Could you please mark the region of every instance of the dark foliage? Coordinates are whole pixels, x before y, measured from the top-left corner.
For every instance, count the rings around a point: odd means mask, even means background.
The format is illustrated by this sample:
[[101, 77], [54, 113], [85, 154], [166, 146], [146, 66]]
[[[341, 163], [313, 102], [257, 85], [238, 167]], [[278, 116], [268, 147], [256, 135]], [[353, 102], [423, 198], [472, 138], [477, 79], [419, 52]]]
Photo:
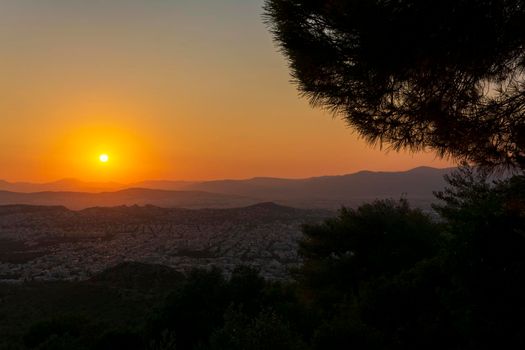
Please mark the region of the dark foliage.
[[293, 77], [303, 95], [309, 98], [313, 105], [322, 106], [342, 115], [370, 143], [386, 143], [395, 149], [408, 148], [416, 151], [430, 146], [443, 155], [449, 155], [487, 166], [515, 166], [525, 169], [525, 3], [521, 0], [368, 0], [265, 0], [266, 19], [279, 45], [289, 61]]
[[386, 200], [364, 205], [355, 210], [343, 209], [337, 218], [325, 221], [322, 225], [306, 226], [304, 230], [305, 237], [301, 244], [300, 252], [305, 259], [303, 265], [296, 273], [300, 282], [300, 290], [319, 313], [323, 321], [315, 331], [312, 344], [315, 349], [343, 349], [349, 347], [368, 349], [400, 349], [420, 346], [431, 349], [438, 345], [445, 327], [433, 328], [445, 318], [440, 299], [435, 289], [446, 284], [440, 266], [435, 260], [444, 244], [444, 237], [441, 233], [441, 226], [419, 210], [411, 209], [405, 199], [398, 202]]
[[465, 168], [448, 178], [451, 188], [436, 195], [445, 202], [436, 208], [447, 221], [447, 232], [450, 236], [450, 241], [443, 255], [444, 267], [451, 279], [452, 289], [445, 292], [452, 312], [459, 317], [456, 321], [462, 325], [461, 331], [463, 338], [479, 346], [499, 347], [503, 340], [525, 346], [523, 313], [525, 313], [525, 176], [516, 176], [508, 180], [491, 183], [484, 174], [476, 174], [471, 169]]
[[185, 281], [169, 296], [165, 305], [153, 321], [151, 328], [152, 336], [156, 337], [156, 333], [167, 330], [173, 332], [176, 340], [177, 348], [184, 349], [191, 349], [206, 343], [213, 330], [222, 325], [223, 314], [228, 305], [227, 284], [220, 270], [213, 269], [209, 271], [203, 270], [195, 270], [190, 273]]
[[78, 338], [82, 332], [85, 320], [77, 316], [66, 316], [62, 317], [57, 317], [50, 320], [39, 322], [31, 326], [24, 338], [25, 345], [29, 348], [50, 349], [66, 349], [73, 344], [80, 346]]
[[303, 329], [313, 329], [308, 323], [308, 313], [298, 300], [294, 291], [280, 284], [265, 281], [255, 269], [243, 266], [235, 268], [229, 279], [225, 279], [218, 269], [192, 271], [181, 285], [169, 296], [164, 304], [151, 319], [146, 336], [157, 344], [166, 332], [172, 336], [177, 349], [299, 349]]
[[398, 202], [387, 200], [364, 205], [355, 210], [343, 208], [337, 218], [326, 220], [322, 225], [304, 226], [305, 239], [300, 243], [300, 254], [304, 257], [303, 267], [296, 272], [297, 277], [313, 298], [324, 305], [323, 309], [327, 310], [336, 302], [342, 301], [354, 295], [359, 295], [361, 284], [371, 279], [383, 276], [389, 277], [397, 274], [425, 258], [432, 257], [438, 250], [440, 239], [437, 224], [419, 210], [411, 209], [405, 199]]
[[242, 312], [229, 310], [225, 315], [225, 322], [224, 327], [213, 334], [211, 340], [211, 349], [216, 350], [242, 350], [246, 349], [257, 350], [297, 350], [304, 349], [306, 346], [297, 334], [293, 332], [289, 324], [274, 312], [270, 311], [263, 311], [251, 318]]

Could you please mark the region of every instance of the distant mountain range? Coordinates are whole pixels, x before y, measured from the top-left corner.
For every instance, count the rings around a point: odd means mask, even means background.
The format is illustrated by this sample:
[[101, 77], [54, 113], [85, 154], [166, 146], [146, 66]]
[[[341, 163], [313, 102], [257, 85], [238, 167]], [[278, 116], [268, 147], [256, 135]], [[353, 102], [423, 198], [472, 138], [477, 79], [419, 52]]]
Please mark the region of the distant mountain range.
[[428, 207], [433, 200], [433, 191], [442, 189], [445, 185], [443, 175], [451, 172], [454, 168], [440, 169], [425, 167], [420, 167], [408, 171], [398, 172], [378, 172], [364, 171], [348, 175], [315, 177], [303, 179], [257, 178], [242, 180], [223, 180], [196, 182], [180, 181], [147, 181], [126, 185], [115, 183], [101, 183], [85, 182], [74, 179], [66, 179], [48, 183], [11, 183], [0, 180], [0, 204], [62, 205], [74, 209], [79, 209], [96, 206], [141, 205], [148, 204], [167, 207], [209, 208], [219, 208], [236, 207], [271, 201], [281, 204], [299, 207], [324, 208], [334, 209], [343, 205], [352, 206], [375, 199], [405, 197], [419, 207]]
[[128, 184], [123, 184], [115, 182], [87, 182], [76, 179], [67, 178], [56, 181], [44, 183], [18, 182], [9, 182], [4, 180], [0, 180], [0, 190], [6, 191], [27, 193], [51, 191], [56, 192], [88, 192], [95, 193], [107, 191], [116, 191], [131, 188], [141, 188], [167, 190], [181, 190], [186, 189], [196, 182], [182, 181], [174, 181], [152, 180]]
[[19, 204], [34, 205], [55, 206], [60, 205], [72, 209], [78, 210], [93, 207], [109, 207], [125, 205], [154, 205], [162, 207], [205, 208], [222, 208], [239, 207], [254, 204], [258, 201], [238, 196], [204, 192], [198, 191], [172, 191], [134, 188], [110, 192], [91, 193], [89, 192], [67, 192], [59, 191], [55, 192], [51, 191], [27, 193], [4, 191], [0, 191], [0, 205]]

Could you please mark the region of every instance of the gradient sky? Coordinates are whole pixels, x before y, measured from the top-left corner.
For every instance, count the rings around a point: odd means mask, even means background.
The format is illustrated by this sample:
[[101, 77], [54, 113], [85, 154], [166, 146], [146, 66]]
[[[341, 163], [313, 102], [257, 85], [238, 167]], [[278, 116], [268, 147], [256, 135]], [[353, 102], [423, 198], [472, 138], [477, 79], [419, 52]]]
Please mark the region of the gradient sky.
[[[312, 109], [291, 84], [286, 61], [276, 48], [261, 18], [263, 0], [0, 0], [0, 178], [12, 181], [47, 181], [67, 177], [73, 177], [89, 181], [111, 181], [130, 182], [147, 179], [185, 179], [244, 178], [256, 176], [299, 177], [347, 173], [363, 170], [403, 170], [422, 165], [445, 167], [452, 163], [436, 159], [433, 153], [411, 155], [407, 153], [386, 152], [366, 145], [340, 120], [322, 111]], [[110, 161], [105, 165], [97, 161], [100, 153], [109, 153]]]

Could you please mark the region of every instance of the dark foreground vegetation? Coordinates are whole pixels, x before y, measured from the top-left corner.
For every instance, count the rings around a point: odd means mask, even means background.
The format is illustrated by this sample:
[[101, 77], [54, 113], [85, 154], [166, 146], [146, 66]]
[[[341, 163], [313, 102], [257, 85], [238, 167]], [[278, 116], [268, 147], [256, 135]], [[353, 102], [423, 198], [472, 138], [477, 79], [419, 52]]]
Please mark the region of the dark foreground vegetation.
[[353, 209], [342, 209], [337, 217], [318, 225], [305, 226], [300, 251], [304, 259], [302, 267], [293, 272], [294, 279], [286, 283], [263, 280], [252, 268], [239, 267], [227, 278], [218, 270], [196, 270], [184, 276], [164, 266], [129, 263], [120, 265], [84, 282], [40, 283], [0, 286], [0, 349], [350, 349], [467, 349], [500, 348], [505, 344], [518, 349], [525, 347], [525, 224], [525, 177], [519, 176], [493, 183], [467, 167], [448, 178], [450, 187], [437, 195], [442, 203], [435, 207], [441, 218], [437, 221], [410, 207], [406, 201], [379, 201]]

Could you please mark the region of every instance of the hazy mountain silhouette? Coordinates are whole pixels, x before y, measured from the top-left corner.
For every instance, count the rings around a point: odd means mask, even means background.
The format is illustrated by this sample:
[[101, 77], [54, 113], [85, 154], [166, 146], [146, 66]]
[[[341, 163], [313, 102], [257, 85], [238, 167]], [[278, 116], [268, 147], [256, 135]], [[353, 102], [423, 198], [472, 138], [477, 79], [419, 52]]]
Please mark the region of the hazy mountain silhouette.
[[[397, 198], [404, 196], [418, 206], [427, 208], [434, 199], [432, 192], [443, 188], [445, 184], [443, 176], [455, 168], [439, 169], [427, 167], [420, 167], [408, 171], [398, 172], [380, 172], [364, 171], [353, 174], [337, 176], [326, 176], [301, 179], [290, 179], [261, 177], [243, 180], [222, 180], [198, 182], [184, 181], [145, 181], [137, 183], [141, 188], [126, 189], [126, 185], [115, 183], [95, 183], [69, 179], [43, 184], [17, 183], [0, 182], [0, 204], [19, 204], [64, 205], [71, 208], [83, 208], [91, 206], [112, 206], [116, 205], [149, 204], [161, 206], [199, 208], [210, 207], [214, 208], [242, 206], [262, 202], [270, 202], [299, 207], [326, 208], [334, 209], [343, 205], [352, 206], [378, 198]], [[37, 193], [14, 193], [12, 192], [39, 192]], [[104, 191], [100, 193], [84, 193]]]
[[151, 189], [170, 190], [185, 190], [189, 189], [193, 185], [198, 182], [188, 181], [183, 181], [161, 180], [148, 180], [135, 183], [128, 187], [145, 188]]
[[116, 191], [131, 188], [140, 188], [164, 190], [185, 190], [195, 183], [190, 181], [151, 180], [142, 181], [128, 184], [113, 182], [87, 182], [71, 178], [67, 178], [51, 182], [43, 183], [19, 182], [9, 182], [4, 180], [0, 180], [0, 191], [22, 192], [25, 193], [52, 191], [61, 192], [90, 192], [94, 193], [108, 191]]
[[[113, 182], [86, 182], [76, 179], [68, 178], [46, 183], [15, 182], [9, 182], [0, 180], [0, 190], [5, 191], [29, 193], [35, 192], [56, 191], [61, 192], [65, 191], [80, 192], [92, 192], [113, 191], [130, 187], [126, 185]], [[140, 186], [132, 186], [136, 188]]]
[[364, 171], [353, 174], [338, 176], [327, 176], [302, 179], [259, 178], [245, 180], [224, 180], [203, 182], [190, 185], [188, 189], [218, 193], [239, 195], [267, 201], [274, 201], [282, 204], [303, 207], [337, 208], [342, 205], [352, 206], [378, 198], [395, 198], [406, 197], [415, 205], [426, 208], [434, 201], [433, 191], [440, 190], [445, 186], [444, 175], [451, 172], [454, 168], [438, 169], [427, 167], [420, 167], [408, 171], [400, 172], [378, 172]]
[[271, 200], [286, 200], [290, 198], [324, 198], [343, 199], [351, 197], [398, 197], [404, 194], [411, 196], [430, 196], [433, 190], [441, 189], [445, 183], [442, 175], [449, 173], [452, 169], [438, 169], [427, 167], [421, 167], [403, 172], [378, 172], [364, 171], [349, 175], [316, 177], [304, 179], [256, 178], [245, 180], [221, 180], [196, 183], [187, 187], [190, 189], [228, 194], [233, 194]]
[[257, 200], [245, 198], [239, 196], [210, 193], [199, 191], [171, 191], [134, 188], [112, 192], [91, 193], [85, 192], [45, 192], [23, 193], [4, 191], [0, 191], [0, 205], [15, 204], [21, 204], [55, 206], [62, 205], [72, 209], [80, 209], [99, 206], [110, 207], [124, 205], [154, 205], [162, 207], [174, 207], [197, 208], [209, 207], [212, 208], [225, 208], [243, 206], [254, 204]]

